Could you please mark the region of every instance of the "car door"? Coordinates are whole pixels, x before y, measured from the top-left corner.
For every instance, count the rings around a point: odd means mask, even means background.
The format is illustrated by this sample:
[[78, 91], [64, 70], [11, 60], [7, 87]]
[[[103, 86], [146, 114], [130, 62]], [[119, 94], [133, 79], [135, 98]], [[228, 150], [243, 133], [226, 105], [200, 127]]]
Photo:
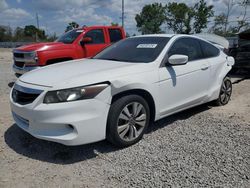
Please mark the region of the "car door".
[[102, 29], [92, 29], [86, 33], [84, 37], [89, 37], [93, 40], [90, 42], [86, 43], [83, 47], [85, 51], [86, 57], [91, 57], [95, 55], [103, 49], [108, 46], [107, 39], [105, 39], [104, 30]]
[[170, 48], [167, 54], [168, 57], [179, 54], [183, 55], [187, 55], [189, 59], [186, 65], [177, 65], [173, 66], [168, 64], [163, 66], [159, 68], [159, 81], [160, 111], [160, 115], [163, 116], [179, 111], [188, 107], [196, 105], [202, 102], [207, 96], [207, 90], [210, 66], [207, 60], [203, 58], [203, 54], [198, 40], [190, 37], [186, 38], [183, 37], [176, 40]]
[[208, 62], [209, 60], [210, 66], [210, 80], [208, 88], [212, 91], [209, 92], [213, 92], [214, 89], [221, 86], [221, 82], [218, 82], [218, 78], [220, 78], [220, 74], [225, 70], [224, 68], [226, 61], [226, 54], [220, 56], [220, 51], [218, 48], [211, 44], [205, 41], [200, 40], [201, 47], [203, 51], [205, 57]]

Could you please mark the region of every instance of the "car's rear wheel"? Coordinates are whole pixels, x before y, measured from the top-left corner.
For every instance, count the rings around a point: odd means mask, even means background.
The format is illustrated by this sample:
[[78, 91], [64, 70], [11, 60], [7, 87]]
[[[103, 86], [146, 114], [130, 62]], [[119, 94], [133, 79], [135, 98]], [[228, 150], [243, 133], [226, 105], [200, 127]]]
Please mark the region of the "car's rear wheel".
[[229, 77], [225, 77], [222, 83], [221, 90], [220, 88], [220, 93], [218, 99], [216, 100], [216, 104], [220, 106], [225, 105], [229, 102], [232, 92], [232, 83]]
[[137, 95], [129, 95], [121, 98], [112, 103], [109, 113], [107, 124], [107, 139], [113, 144], [119, 147], [125, 147], [134, 144], [140, 140], [145, 132], [148, 126], [150, 118], [150, 112], [148, 104], [145, 99]]

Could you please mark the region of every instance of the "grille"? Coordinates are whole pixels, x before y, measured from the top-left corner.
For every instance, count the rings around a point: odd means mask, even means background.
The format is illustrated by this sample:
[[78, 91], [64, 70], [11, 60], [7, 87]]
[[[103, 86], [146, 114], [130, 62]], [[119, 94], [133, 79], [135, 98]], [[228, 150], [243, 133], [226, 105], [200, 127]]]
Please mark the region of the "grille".
[[24, 54], [22, 53], [14, 53], [14, 57], [19, 58], [24, 58]]
[[21, 91], [19, 91], [15, 89], [13, 89], [12, 93], [12, 97], [13, 101], [19, 104], [24, 105], [32, 103], [40, 94], [26, 93], [25, 93]]
[[24, 66], [24, 62], [15, 61], [14, 64], [18, 67], [22, 68]]

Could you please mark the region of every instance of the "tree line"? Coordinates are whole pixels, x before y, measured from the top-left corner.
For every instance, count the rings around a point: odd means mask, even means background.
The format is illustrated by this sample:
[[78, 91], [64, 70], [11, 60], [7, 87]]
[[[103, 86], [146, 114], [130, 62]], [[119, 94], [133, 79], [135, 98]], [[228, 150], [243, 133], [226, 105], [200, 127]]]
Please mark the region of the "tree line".
[[[210, 28], [208, 28], [208, 32], [213, 33], [224, 36], [231, 36], [239, 32], [243, 29], [249, 29], [249, 24], [247, 14], [247, 9], [249, 4], [248, 0], [224, 0], [223, 3], [225, 4], [226, 10], [222, 13], [216, 16], [214, 10], [214, 5], [208, 5], [205, 0], [201, 0], [193, 6], [189, 6], [185, 3], [181, 3], [171, 2], [163, 6], [161, 3], [155, 3], [147, 5], [143, 7], [141, 12], [134, 17], [136, 21], [138, 30], [143, 34], [160, 33], [165, 33], [166, 29], [162, 29], [165, 23], [166, 28], [167, 28], [175, 33], [182, 34], [199, 33], [201, 32], [210, 25]], [[241, 12], [238, 16], [238, 20], [233, 21], [229, 18], [234, 12], [236, 8], [241, 8]], [[213, 19], [213, 23], [211, 23], [212, 17]]]
[[[149, 4], [144, 6], [139, 14], [136, 14], [135, 18], [137, 25], [136, 25], [139, 32], [143, 34], [160, 33], [166, 33], [167, 28], [175, 33], [184, 34], [199, 33], [207, 28], [208, 32], [217, 34], [223, 36], [232, 36], [244, 29], [249, 29], [250, 25], [248, 21], [247, 9], [249, 5], [249, 0], [226, 0], [222, 1], [226, 8], [221, 14], [215, 14], [213, 5], [208, 5], [205, 0], [201, 0], [192, 6], [188, 6], [187, 4], [183, 3], [170, 2], [165, 5], [158, 3]], [[40, 29], [33, 25], [27, 25], [24, 27], [18, 27], [14, 30], [8, 26], [0, 26], [0, 42], [6, 42], [10, 41], [17, 42], [27, 42], [50, 41], [54, 41], [57, 37], [55, 33], [49, 37], [44, 30]], [[70, 22], [66, 27], [65, 32], [80, 26], [75, 22]], [[240, 15], [237, 15], [239, 20], [230, 20], [230, 16], [235, 13], [236, 8], [240, 9]], [[118, 23], [111, 23], [111, 25], [118, 25]]]
[[41, 29], [38, 29], [36, 26], [32, 25], [27, 25], [24, 27], [18, 27], [14, 29], [16, 30], [12, 30], [12, 28], [8, 26], [0, 26], [0, 42], [28, 42], [47, 41], [54, 41], [56, 38], [56, 34], [55, 34], [51, 36], [46, 35], [45, 31]]

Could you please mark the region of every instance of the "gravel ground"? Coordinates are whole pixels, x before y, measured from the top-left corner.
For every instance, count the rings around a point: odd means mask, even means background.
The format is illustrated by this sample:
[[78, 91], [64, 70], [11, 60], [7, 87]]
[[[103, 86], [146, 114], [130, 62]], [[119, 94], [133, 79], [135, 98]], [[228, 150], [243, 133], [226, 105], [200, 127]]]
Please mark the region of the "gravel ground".
[[0, 49], [0, 149], [0, 187], [125, 187], [250, 187], [250, 86], [250, 80], [234, 78], [233, 96], [229, 104], [223, 107], [216, 107], [208, 105], [203, 105], [177, 114], [159, 121], [152, 125], [142, 141], [137, 144], [125, 149], [117, 149], [105, 141], [82, 146], [69, 147], [54, 143], [36, 139], [15, 126], [10, 114], [8, 99], [10, 87], [15, 79], [11, 70], [11, 55], [10, 50]]

